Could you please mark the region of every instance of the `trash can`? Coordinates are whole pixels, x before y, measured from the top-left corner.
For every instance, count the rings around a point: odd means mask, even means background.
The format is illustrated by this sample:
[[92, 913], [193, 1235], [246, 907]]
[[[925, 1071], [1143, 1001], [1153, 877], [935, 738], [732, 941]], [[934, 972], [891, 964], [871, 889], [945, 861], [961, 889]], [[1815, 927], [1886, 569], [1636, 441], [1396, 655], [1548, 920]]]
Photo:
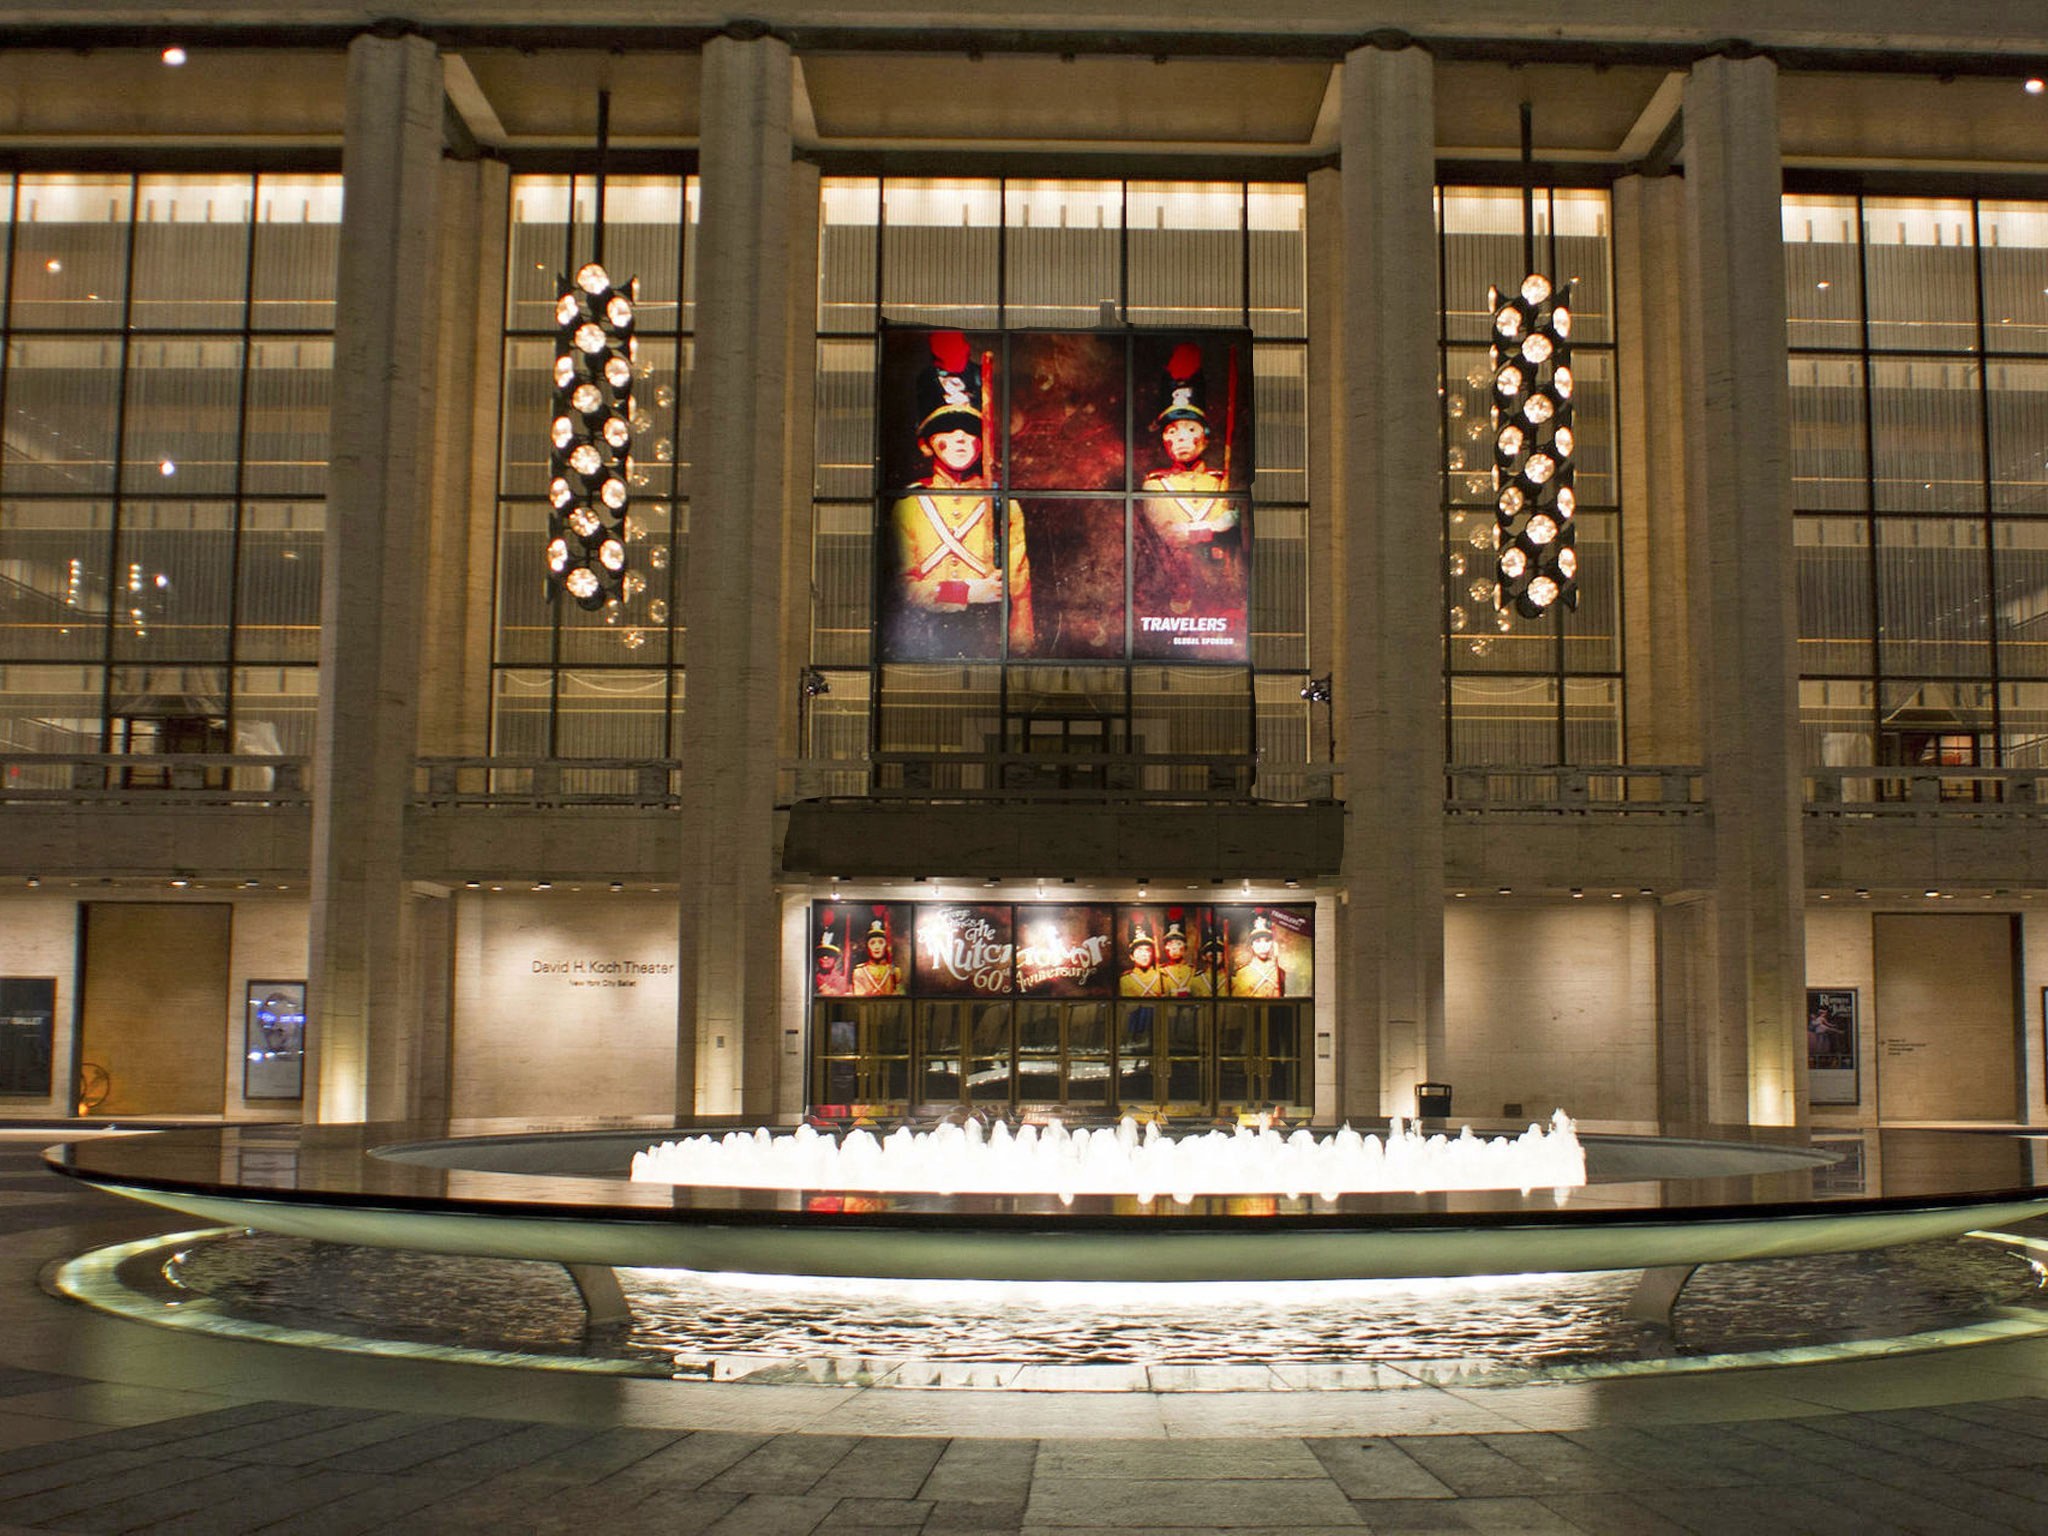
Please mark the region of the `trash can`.
[[1436, 1082], [1423, 1082], [1416, 1085], [1417, 1118], [1447, 1119], [1452, 1113], [1452, 1089], [1449, 1084]]

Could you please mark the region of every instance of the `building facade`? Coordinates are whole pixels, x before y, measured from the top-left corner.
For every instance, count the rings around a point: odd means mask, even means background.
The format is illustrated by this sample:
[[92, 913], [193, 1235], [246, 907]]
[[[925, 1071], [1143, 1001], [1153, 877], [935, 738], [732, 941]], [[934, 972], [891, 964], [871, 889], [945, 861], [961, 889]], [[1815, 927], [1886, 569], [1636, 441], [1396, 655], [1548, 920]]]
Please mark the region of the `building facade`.
[[[1413, 1112], [1421, 1084], [1449, 1085], [1461, 1117], [1577, 1116], [1639, 1127], [2047, 1119], [2048, 797], [2039, 796], [2048, 702], [2048, 22], [2018, 3], [1865, 16], [1852, 36], [1781, 0], [1718, 0], [1672, 21], [1572, 17], [1537, 28], [1503, 5], [1242, 20], [1210, 7], [1158, 27], [1072, 5], [990, 24], [888, 11], [685, 16], [424, 4], [373, 25], [336, 7], [97, 6], [10, 18], [0, 145], [0, 1113], [345, 1119], [938, 1113], [959, 1106], [1369, 1117]], [[582, 607], [548, 582], [558, 284], [591, 260], [636, 283], [632, 479], [619, 601]], [[1576, 602], [1521, 615], [1496, 607], [1498, 304], [1533, 268], [1570, 293]], [[886, 616], [947, 552], [1000, 623], [974, 642], [904, 642]], [[916, 389], [949, 367], [981, 437], [970, 479], [940, 482]], [[1149, 587], [1172, 516], [1199, 524], [1202, 592]], [[1176, 381], [1217, 467], [1179, 471], [1162, 455]], [[948, 486], [963, 520], [912, 561], [902, 520]], [[1034, 468], [1105, 443], [1106, 479]], [[1207, 624], [1231, 643], [1207, 654], [1151, 643]]]

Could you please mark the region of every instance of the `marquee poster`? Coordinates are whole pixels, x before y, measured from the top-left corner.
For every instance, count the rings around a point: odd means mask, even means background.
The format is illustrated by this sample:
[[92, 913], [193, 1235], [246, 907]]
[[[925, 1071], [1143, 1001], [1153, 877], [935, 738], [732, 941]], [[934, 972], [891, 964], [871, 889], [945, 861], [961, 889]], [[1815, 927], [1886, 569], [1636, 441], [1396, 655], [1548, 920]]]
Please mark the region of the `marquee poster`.
[[878, 387], [878, 630], [880, 659], [901, 662], [1099, 659], [1241, 664], [1249, 661], [1250, 489], [1255, 468], [1249, 331], [977, 332], [888, 326], [881, 336]]
[[1072, 903], [871, 903], [824, 901], [813, 905], [814, 998], [905, 996], [960, 999], [1020, 996], [1052, 999], [1187, 998], [1305, 999], [1314, 996], [1314, 907], [1309, 904], [1208, 905]]

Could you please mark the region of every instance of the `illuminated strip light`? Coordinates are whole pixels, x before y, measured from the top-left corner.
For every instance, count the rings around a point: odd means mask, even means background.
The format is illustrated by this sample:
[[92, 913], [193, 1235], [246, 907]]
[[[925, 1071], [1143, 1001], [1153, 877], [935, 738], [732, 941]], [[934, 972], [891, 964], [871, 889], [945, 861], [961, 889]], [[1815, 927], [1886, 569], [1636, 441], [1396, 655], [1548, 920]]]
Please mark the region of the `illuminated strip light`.
[[1575, 444], [1572, 428], [1574, 382], [1570, 365], [1570, 282], [1555, 290], [1546, 276], [1531, 273], [1513, 296], [1488, 288], [1494, 338], [1490, 356], [1494, 371], [1493, 404], [1496, 571], [1495, 606], [1534, 619], [1560, 604], [1575, 611], [1578, 605], [1579, 567], [1575, 546]]
[[562, 590], [588, 611], [622, 599], [626, 564], [626, 518], [633, 473], [633, 392], [637, 354], [634, 321], [637, 279], [617, 289], [603, 266], [593, 261], [561, 281], [556, 313], [558, 342], [553, 368], [553, 409], [550, 426], [550, 535], [545, 557], [551, 591]]

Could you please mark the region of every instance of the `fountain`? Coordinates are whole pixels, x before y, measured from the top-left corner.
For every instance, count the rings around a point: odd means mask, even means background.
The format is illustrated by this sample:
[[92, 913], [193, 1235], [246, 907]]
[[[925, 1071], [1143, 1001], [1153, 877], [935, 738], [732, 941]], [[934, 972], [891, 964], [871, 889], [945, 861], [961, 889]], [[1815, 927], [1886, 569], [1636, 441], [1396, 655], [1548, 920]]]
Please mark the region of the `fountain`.
[[1126, 1197], [1149, 1203], [1163, 1193], [1183, 1207], [1199, 1196], [1275, 1196], [1292, 1201], [1312, 1193], [1331, 1203], [1348, 1194], [1553, 1189], [1558, 1199], [1587, 1182], [1585, 1156], [1571, 1119], [1559, 1108], [1548, 1131], [1534, 1123], [1519, 1136], [1479, 1137], [1467, 1125], [1457, 1136], [1427, 1135], [1397, 1117], [1384, 1138], [1345, 1127], [1324, 1137], [1300, 1128], [1285, 1136], [1268, 1121], [1178, 1138], [1126, 1116], [1114, 1127], [1068, 1129], [1056, 1116], [1042, 1129], [1028, 1123], [1014, 1134], [1002, 1120], [987, 1129], [978, 1118], [921, 1132], [903, 1126], [880, 1138], [861, 1128], [836, 1138], [805, 1126], [786, 1136], [763, 1129], [665, 1141], [632, 1157], [633, 1181], [697, 1187], [966, 1195], [1054, 1194], [1066, 1207], [1079, 1195]]

